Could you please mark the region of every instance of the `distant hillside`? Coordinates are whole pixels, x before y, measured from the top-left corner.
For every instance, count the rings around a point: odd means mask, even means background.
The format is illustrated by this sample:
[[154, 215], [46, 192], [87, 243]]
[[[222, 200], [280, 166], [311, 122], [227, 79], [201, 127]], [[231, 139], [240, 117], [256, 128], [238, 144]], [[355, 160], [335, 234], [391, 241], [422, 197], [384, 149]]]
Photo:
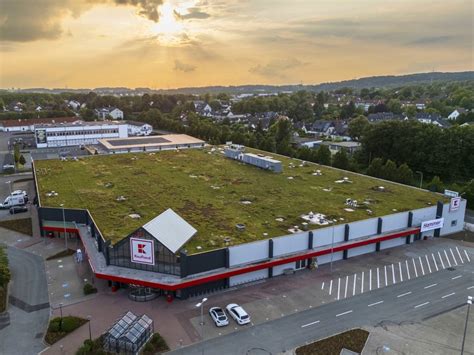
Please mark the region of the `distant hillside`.
[[264, 93], [287, 92], [294, 92], [299, 90], [320, 91], [329, 91], [347, 87], [358, 89], [375, 87], [379, 88], [423, 84], [434, 82], [449, 81], [463, 81], [474, 80], [474, 71], [466, 71], [464, 72], [442, 72], [422, 73], [397, 76], [393, 75], [368, 77], [357, 79], [335, 82], [324, 83], [312, 85], [250, 85], [228, 86], [187, 87], [175, 89], [161, 89], [155, 90], [147, 88], [141, 88], [131, 89], [123, 87], [104, 87], [93, 89], [69, 89], [61, 88], [49, 89], [39, 88], [23, 89], [18, 91], [25, 92], [57, 93], [66, 92], [85, 93], [93, 91], [99, 94], [117, 94], [140, 95], [145, 93], [174, 94], [194, 94], [217, 93], [225, 92], [230, 94], [249, 93]]

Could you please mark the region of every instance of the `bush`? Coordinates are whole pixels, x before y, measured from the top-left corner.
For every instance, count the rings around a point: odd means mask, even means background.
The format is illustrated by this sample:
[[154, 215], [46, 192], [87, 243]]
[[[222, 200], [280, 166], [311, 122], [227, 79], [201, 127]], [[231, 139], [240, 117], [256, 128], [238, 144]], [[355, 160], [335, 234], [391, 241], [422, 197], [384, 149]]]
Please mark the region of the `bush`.
[[62, 323], [61, 321], [61, 317], [58, 317], [51, 319], [45, 337], [45, 342], [51, 345], [87, 322], [87, 320], [82, 318], [71, 316], [62, 317]]
[[96, 288], [92, 285], [90, 283], [86, 283], [83, 288], [83, 291], [85, 295], [94, 294], [92, 293], [97, 293], [97, 288]]
[[0, 247], [0, 312], [3, 312], [6, 308], [7, 301], [6, 298], [7, 293], [6, 290], [11, 276], [10, 271], [8, 265], [8, 260], [6, 252], [4, 247]]
[[85, 340], [82, 346], [76, 351], [76, 355], [106, 355], [110, 354], [109, 352], [105, 351], [102, 347], [102, 340], [103, 342], [102, 336], [98, 338], [93, 340], [88, 340], [90, 339]]
[[142, 355], [151, 355], [159, 353], [168, 351], [170, 349], [169, 348], [166, 342], [161, 336], [159, 333], [155, 333], [146, 344], [143, 349], [142, 351]]

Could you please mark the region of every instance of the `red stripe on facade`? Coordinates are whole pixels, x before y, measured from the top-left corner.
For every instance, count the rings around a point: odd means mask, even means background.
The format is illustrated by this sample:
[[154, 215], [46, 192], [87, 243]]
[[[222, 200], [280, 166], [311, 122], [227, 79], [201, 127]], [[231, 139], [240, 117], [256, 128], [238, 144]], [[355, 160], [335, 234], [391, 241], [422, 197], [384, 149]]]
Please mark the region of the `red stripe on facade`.
[[63, 232], [66, 230], [66, 232], [73, 233], [78, 233], [79, 235], [79, 231], [77, 228], [73, 228], [65, 227], [67, 228], [61, 227], [43, 226], [42, 229], [46, 231]]

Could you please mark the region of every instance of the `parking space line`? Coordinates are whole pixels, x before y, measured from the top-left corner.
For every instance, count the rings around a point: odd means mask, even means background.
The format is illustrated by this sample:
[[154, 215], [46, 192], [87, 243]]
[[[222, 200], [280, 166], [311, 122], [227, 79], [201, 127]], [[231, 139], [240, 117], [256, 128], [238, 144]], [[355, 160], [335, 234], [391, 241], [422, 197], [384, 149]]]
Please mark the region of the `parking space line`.
[[464, 261], [459, 250], [457, 246], [456, 245], [456, 249], [458, 254], [462, 264], [463, 262], [464, 264]]
[[446, 251], [444, 248], [444, 253], [447, 259], [449, 267], [451, 267], [452, 266]]
[[321, 290], [325, 290], [324, 289], [325, 282], [322, 282], [322, 285]]
[[396, 298], [400, 298], [403, 297], [412, 293], [411, 291], [401, 294], [396, 296], [398, 297]]
[[453, 277], [450, 279], [454, 280], [462, 277], [462, 275], [458, 275], [458, 276]]
[[426, 261], [428, 266], [429, 272], [430, 273], [432, 273], [432, 271], [429, 260], [427, 254], [425, 254]]
[[373, 290], [372, 289], [372, 269], [370, 269], [369, 272], [369, 291]]
[[403, 277], [402, 273], [401, 262], [397, 263], [399, 264], [399, 270], [400, 278], [400, 282], [403, 282]]
[[418, 308], [426, 305], [430, 303], [431, 302], [427, 302], [420, 304], [414, 307], [414, 308]]
[[337, 296], [337, 300], [341, 299], [340, 298], [340, 281], [341, 281], [339, 277], [338, 279], [338, 283]]
[[412, 260], [415, 272], [415, 276], [417, 279], [418, 275], [415, 262], [413, 258]]
[[445, 266], [441, 256], [440, 251], [438, 251], [438, 255], [442, 265], [442, 268], [445, 269]]
[[368, 305], [368, 307], [371, 307], [382, 303], [385, 301], [381, 300], [383, 301], [379, 301]]
[[384, 267], [385, 281], [385, 286], [388, 286], [387, 276], [387, 272], [386, 265]]
[[329, 291], [329, 295], [333, 294], [332, 293], [332, 290], [333, 280], [331, 280], [330, 283]]
[[424, 268], [422, 263], [421, 256], [419, 256], [419, 260], [423, 276], [425, 275]]
[[345, 289], [344, 298], [347, 298], [348, 280], [348, 275], [346, 276]]
[[427, 289], [432, 287], [437, 286], [437, 283], [433, 284], [423, 287], [425, 288], [423, 289]]
[[466, 250], [464, 250], [464, 252], [468, 261], [469, 263], [470, 261], [470, 259], [468, 254]]
[[364, 289], [364, 271], [362, 271], [362, 275], [361, 290], [361, 294], [363, 293]]
[[410, 278], [410, 273], [408, 263], [408, 259], [404, 260], [406, 261], [405, 265], [406, 263], [407, 272], [408, 280], [410, 280], [411, 276]]
[[380, 288], [380, 282], [379, 273], [379, 269], [377, 266], [377, 288]]
[[353, 297], [355, 294], [356, 280], [356, 274], [354, 274], [353, 289]]
[[450, 247], [450, 251], [455, 263], [455, 266], [459, 265], [458, 264], [453, 252], [451, 248]]
[[439, 271], [438, 265], [437, 264], [433, 253], [432, 252], [432, 257], [435, 267], [436, 267], [436, 271]]
[[455, 292], [448, 294], [441, 297], [443, 299], [449, 297], [456, 294], [455, 293]]
[[352, 313], [353, 311], [354, 310], [350, 310], [345, 312], [344, 312], [336, 315], [336, 317], [342, 316], [348, 314]]
[[313, 325], [320, 323], [319, 319], [318, 321], [315, 321], [301, 326], [301, 328], [303, 328]]
[[393, 284], [397, 283], [396, 282], [394, 268], [394, 264], [392, 264], [392, 270]]

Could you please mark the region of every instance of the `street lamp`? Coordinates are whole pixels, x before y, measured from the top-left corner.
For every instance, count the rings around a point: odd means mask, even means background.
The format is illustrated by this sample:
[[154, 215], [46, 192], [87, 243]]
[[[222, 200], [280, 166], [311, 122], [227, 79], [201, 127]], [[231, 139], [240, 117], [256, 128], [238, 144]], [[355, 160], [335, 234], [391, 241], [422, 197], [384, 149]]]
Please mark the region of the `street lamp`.
[[60, 311], [60, 330], [62, 330], [62, 324], [63, 318], [62, 309], [63, 303], [59, 303]]
[[464, 350], [466, 334], [467, 330], [469, 315], [470, 307], [472, 304], [473, 298], [472, 296], [468, 296], [467, 304], [468, 306], [467, 311], [465, 324], [463, 338], [461, 351], [461, 355], [465, 354], [464, 353]]
[[203, 309], [204, 303], [208, 300], [207, 298], [203, 298], [201, 302], [197, 304], [196, 303], [196, 307], [200, 307], [201, 309], [201, 323], [200, 321], [201, 326], [204, 325], [203, 313]]
[[64, 234], [65, 242], [65, 248], [67, 251], [68, 247], [68, 240], [66, 230], [65, 213], [64, 204], [60, 204], [60, 207], [62, 207], [63, 221]]
[[87, 318], [89, 320], [88, 324], [89, 322], [88, 326], [89, 324], [89, 340], [92, 340], [91, 331], [91, 315], [88, 315]]
[[333, 255], [334, 239], [334, 230], [335, 226], [333, 225], [332, 231], [332, 235], [331, 250], [331, 254], [330, 267], [330, 271], [332, 274], [333, 266]]
[[419, 171], [416, 171], [417, 174], [420, 174], [420, 189], [422, 188], [423, 178], [423, 172]]

